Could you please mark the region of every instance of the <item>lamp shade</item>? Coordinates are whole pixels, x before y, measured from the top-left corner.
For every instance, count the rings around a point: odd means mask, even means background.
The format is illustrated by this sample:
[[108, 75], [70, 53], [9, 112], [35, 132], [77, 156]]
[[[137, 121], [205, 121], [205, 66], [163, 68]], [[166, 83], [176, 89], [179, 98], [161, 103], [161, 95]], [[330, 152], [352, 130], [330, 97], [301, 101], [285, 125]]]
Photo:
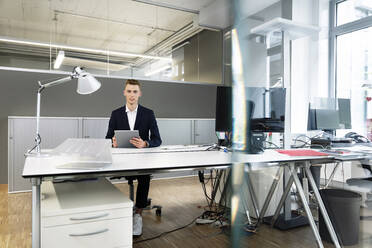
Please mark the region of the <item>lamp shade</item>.
[[84, 95], [89, 94], [90, 94], [96, 91], [101, 87], [101, 83], [91, 75], [88, 73], [81, 73], [78, 78], [77, 93]]

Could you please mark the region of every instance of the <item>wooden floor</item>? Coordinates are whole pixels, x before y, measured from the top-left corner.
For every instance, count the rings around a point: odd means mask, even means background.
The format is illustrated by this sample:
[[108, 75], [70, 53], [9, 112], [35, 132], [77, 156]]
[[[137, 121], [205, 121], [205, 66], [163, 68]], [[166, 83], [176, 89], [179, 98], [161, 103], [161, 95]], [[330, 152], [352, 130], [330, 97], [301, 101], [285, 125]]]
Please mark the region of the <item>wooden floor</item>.
[[[150, 192], [150, 196], [153, 200], [153, 204], [159, 204], [163, 206], [162, 217], [160, 218], [156, 216], [154, 211], [148, 211], [143, 214], [143, 221], [144, 223], [143, 234], [140, 238], [134, 239], [135, 242], [144, 239], [150, 238], [159, 234], [185, 225], [189, 223], [203, 212], [202, 207], [206, 205], [203, 193], [197, 177], [189, 177], [189, 178], [153, 180]], [[14, 248], [31, 247], [31, 193], [7, 194], [7, 185], [0, 185], [0, 248]], [[166, 235], [159, 238], [141, 243], [135, 243], [133, 247], [138, 248], [177, 247], [181, 248], [198, 247], [230, 247], [229, 236], [221, 231], [220, 229], [211, 225], [197, 225], [193, 224], [186, 228]], [[294, 229], [290, 231], [281, 231], [273, 229], [266, 225], [261, 225], [257, 233], [250, 236], [242, 236], [241, 241], [241, 247], [266, 247], [270, 248], [287, 247], [299, 248], [304, 247], [317, 247], [313, 236], [310, 227], [305, 227]], [[361, 228], [360, 241], [359, 245], [353, 247], [372, 247], [372, 220], [361, 221]], [[128, 194], [128, 186], [125, 184], [115, 184], [120, 190]], [[362, 213], [372, 215], [372, 212], [367, 209], [363, 209]], [[331, 245], [325, 243], [325, 247], [334, 247]]]

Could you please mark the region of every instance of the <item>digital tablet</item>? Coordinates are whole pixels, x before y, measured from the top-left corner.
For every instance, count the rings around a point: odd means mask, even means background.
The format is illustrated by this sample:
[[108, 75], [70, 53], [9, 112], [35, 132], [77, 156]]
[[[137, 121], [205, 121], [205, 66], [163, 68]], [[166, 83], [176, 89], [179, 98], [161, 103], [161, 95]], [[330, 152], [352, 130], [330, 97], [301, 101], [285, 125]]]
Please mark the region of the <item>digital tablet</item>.
[[140, 137], [139, 134], [138, 130], [115, 130], [115, 135], [118, 149], [119, 148], [133, 148], [136, 147], [129, 142], [133, 137]]

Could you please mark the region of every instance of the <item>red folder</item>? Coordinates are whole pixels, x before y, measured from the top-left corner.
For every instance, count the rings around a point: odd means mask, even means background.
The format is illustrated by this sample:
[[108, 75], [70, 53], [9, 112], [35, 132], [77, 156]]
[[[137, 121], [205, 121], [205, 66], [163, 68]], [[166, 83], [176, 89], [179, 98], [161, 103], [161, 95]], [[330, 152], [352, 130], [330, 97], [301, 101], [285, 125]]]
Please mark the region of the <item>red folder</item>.
[[282, 154], [285, 154], [291, 156], [329, 156], [329, 154], [312, 150], [308, 149], [296, 149], [292, 150], [275, 150], [278, 152]]

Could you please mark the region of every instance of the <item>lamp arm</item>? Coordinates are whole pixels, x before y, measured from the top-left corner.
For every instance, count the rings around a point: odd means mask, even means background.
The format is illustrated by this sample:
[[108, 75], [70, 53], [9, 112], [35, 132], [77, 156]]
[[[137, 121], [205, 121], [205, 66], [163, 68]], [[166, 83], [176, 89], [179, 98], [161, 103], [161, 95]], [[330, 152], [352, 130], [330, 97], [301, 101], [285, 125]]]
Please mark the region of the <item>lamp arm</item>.
[[70, 81], [76, 77], [74, 74], [51, 82], [45, 84], [41, 84], [40, 80], [38, 83], [39, 85], [39, 91], [43, 90], [42, 89], [54, 86], [65, 83], [66, 82]]
[[41, 141], [40, 132], [40, 124], [39, 126], [40, 120], [40, 109], [41, 93], [44, 89], [50, 87], [65, 83], [72, 80], [72, 79], [77, 77], [76, 73], [71, 75], [45, 84], [41, 84], [41, 83], [42, 82], [38, 81], [39, 88], [37, 93], [37, 97], [36, 116], [36, 129], [35, 146], [30, 152], [34, 149], [36, 149], [36, 153], [39, 154], [40, 154], [40, 145]]
[[[46, 88], [54, 86], [68, 82], [72, 80], [73, 79], [88, 76], [86, 75], [90, 75], [84, 71], [81, 67], [75, 67], [71, 75], [68, 76], [63, 78], [59, 79], [43, 84], [39, 81], [38, 82], [39, 88], [37, 92], [37, 96], [36, 117], [36, 134], [35, 141], [36, 145], [30, 150], [26, 153], [29, 154], [35, 149], [36, 149], [36, 154], [40, 156], [40, 147], [41, 139], [39, 131], [40, 131], [40, 110], [41, 92]], [[96, 82], [99, 84], [98, 88], [94, 89], [97, 90], [100, 86], [100, 82]]]

